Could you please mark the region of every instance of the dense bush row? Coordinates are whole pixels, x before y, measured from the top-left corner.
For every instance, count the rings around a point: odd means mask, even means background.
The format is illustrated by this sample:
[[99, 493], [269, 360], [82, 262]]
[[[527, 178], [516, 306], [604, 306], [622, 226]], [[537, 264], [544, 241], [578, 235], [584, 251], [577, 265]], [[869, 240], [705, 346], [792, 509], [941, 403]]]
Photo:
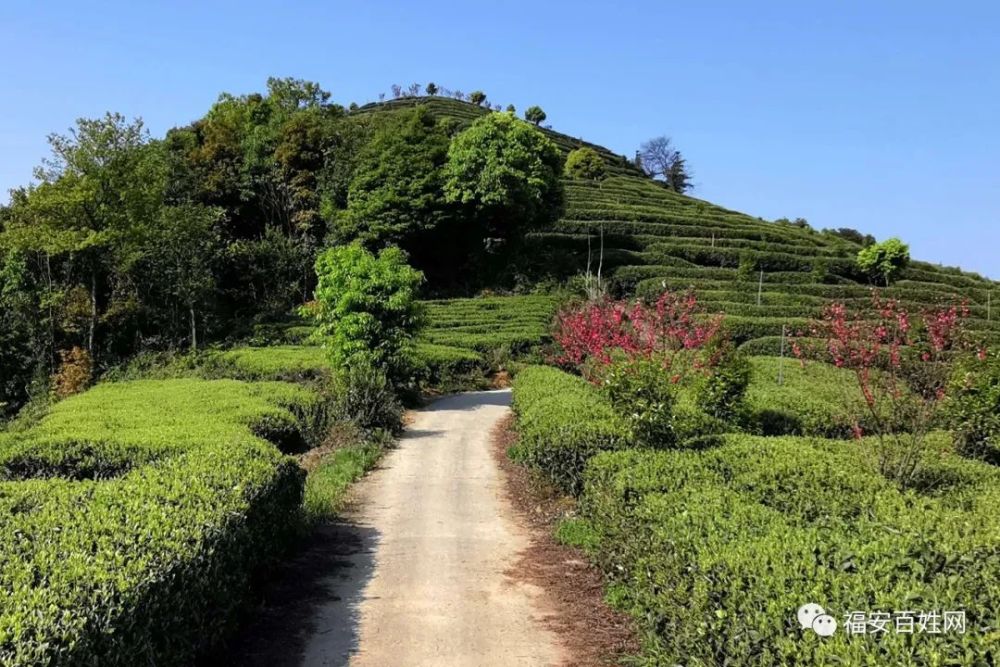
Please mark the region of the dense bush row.
[[314, 391], [284, 383], [247, 383], [231, 380], [178, 379], [104, 384], [59, 404], [32, 429], [0, 435], [0, 548], [0, 587], [0, 662], [6, 665], [73, 664], [190, 664], [194, 654], [226, 633], [246, 595], [252, 574], [279, 552], [289, 535], [301, 501], [303, 476], [296, 463], [278, 449], [297, 450], [315, 441], [326, 429], [325, 403]]
[[[732, 436], [724, 446], [702, 452], [623, 451], [599, 454], [588, 467], [582, 504], [595, 556], [613, 582], [608, 598], [636, 619], [644, 633], [643, 664], [760, 665], [820, 664], [991, 664], [996, 661], [995, 612], [1000, 602], [1000, 519], [994, 509], [1000, 494], [996, 469], [970, 462], [947, 464], [951, 486], [932, 497], [902, 492], [866, 464], [855, 444], [818, 440]], [[965, 610], [967, 621], [966, 633], [849, 635], [842, 630], [825, 639], [799, 627], [795, 611], [807, 601], [820, 604], [841, 623], [850, 611]]]
[[517, 373], [513, 389], [513, 409], [518, 419], [519, 441], [513, 454], [516, 459], [541, 470], [554, 482], [569, 493], [579, 491], [583, 471], [588, 459], [599, 451], [624, 447], [629, 441], [629, 430], [613, 408], [609, 400], [596, 388], [581, 378], [550, 367], [530, 366]]
[[556, 308], [556, 300], [548, 296], [514, 296], [424, 301], [429, 324], [422, 337], [429, 343], [489, 353], [501, 350], [514, 354], [526, 352], [548, 340], [551, 320]]

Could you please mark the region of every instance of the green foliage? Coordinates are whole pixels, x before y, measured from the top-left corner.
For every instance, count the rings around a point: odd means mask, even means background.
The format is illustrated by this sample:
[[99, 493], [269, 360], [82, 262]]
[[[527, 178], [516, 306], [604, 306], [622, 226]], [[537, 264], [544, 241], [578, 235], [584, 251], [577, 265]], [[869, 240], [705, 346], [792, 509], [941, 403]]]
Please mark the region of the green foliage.
[[1000, 463], [1000, 358], [994, 353], [985, 364], [977, 364], [973, 367], [959, 367], [952, 381], [952, 391], [946, 407], [949, 424], [954, 431], [957, 449], [964, 455], [976, 458], [983, 458], [994, 463]]
[[362, 442], [337, 449], [323, 459], [317, 467], [309, 473], [305, 482], [302, 506], [307, 521], [315, 523], [335, 517], [342, 508], [346, 497], [346, 492], [350, 485], [374, 467], [383, 452], [382, 448], [375, 442]]
[[811, 435], [839, 438], [852, 437], [855, 420], [866, 431], [870, 421], [853, 372], [824, 363], [771, 356], [750, 357], [753, 375], [746, 397], [746, 427], [752, 432], [764, 435]]
[[245, 347], [210, 353], [203, 361], [205, 373], [211, 376], [216, 375], [248, 380], [268, 380], [301, 381], [328, 377], [332, 371], [328, 356], [320, 347], [295, 345], [277, 345], [265, 347]]
[[486, 100], [486, 95], [483, 91], [477, 90], [472, 92], [468, 96], [468, 101], [473, 104], [477, 106], [482, 106]]
[[550, 326], [556, 310], [557, 299], [544, 295], [496, 297], [438, 300], [423, 302], [427, 312], [428, 325], [422, 337], [430, 343], [474, 350], [489, 355], [503, 349], [517, 355], [531, 352], [550, 340]]
[[332, 365], [338, 369], [353, 366], [384, 368], [391, 378], [402, 377], [407, 365], [410, 345], [422, 322], [421, 308], [415, 298], [416, 291], [423, 279], [422, 274], [408, 266], [405, 254], [396, 247], [385, 248], [376, 256], [356, 243], [350, 245], [330, 248], [319, 256], [316, 263], [318, 282], [316, 290], [317, 307], [312, 313], [317, 321], [316, 334], [329, 353]]
[[606, 170], [604, 162], [596, 151], [588, 147], [583, 147], [570, 152], [566, 159], [564, 172], [567, 177], [592, 180], [601, 180], [606, 177]]
[[852, 610], [965, 609], [970, 627], [991, 627], [1000, 589], [995, 585], [1000, 559], [1000, 523], [994, 510], [999, 480], [993, 468], [974, 463], [954, 464], [950, 469], [960, 483], [935, 498], [900, 491], [866, 463], [855, 444], [817, 440], [731, 436], [724, 446], [702, 451], [632, 451], [599, 453], [588, 466], [581, 506], [584, 518], [598, 537], [597, 560], [614, 583], [614, 603], [634, 617], [644, 638], [641, 664], [907, 664], [988, 663], [996, 648], [990, 631], [943, 635], [887, 633], [875, 641], [842, 633], [823, 639], [799, 628], [795, 612], [806, 600], [818, 603], [839, 620]]
[[489, 369], [487, 362], [482, 354], [470, 349], [424, 342], [416, 345], [414, 360], [414, 379], [424, 387], [446, 392], [485, 388], [488, 384], [486, 374]]
[[105, 384], [59, 403], [33, 428], [0, 436], [0, 538], [0, 579], [8, 583], [0, 608], [0, 662], [12, 665], [63, 664], [132, 665], [137, 661], [161, 664], [190, 664], [197, 651], [219, 639], [227, 631], [244, 599], [253, 572], [273, 559], [287, 542], [302, 495], [302, 476], [296, 464], [260, 435], [287, 447], [316, 439], [326, 429], [318, 417], [322, 405], [318, 395], [291, 384], [184, 379]]
[[648, 447], [670, 447], [675, 441], [673, 414], [675, 384], [671, 382], [671, 377], [658, 360], [638, 359], [634, 360], [614, 362], [600, 373], [601, 387], [624, 422], [628, 425], [632, 439], [638, 444]]
[[395, 387], [384, 369], [365, 363], [353, 363], [339, 370], [334, 376], [333, 389], [336, 413], [340, 419], [352, 422], [368, 434], [379, 429], [397, 433], [402, 427], [403, 408], [397, 396]]
[[891, 238], [884, 241], [866, 246], [857, 253], [857, 263], [860, 269], [870, 275], [873, 279], [877, 279], [887, 285], [906, 267], [910, 260], [909, 247], [897, 238]]
[[530, 366], [518, 372], [513, 387], [513, 409], [518, 419], [519, 440], [513, 453], [515, 458], [542, 471], [554, 483], [567, 492], [580, 492], [584, 467], [588, 459], [598, 451], [626, 446], [629, 439], [629, 428], [619, 417], [608, 399], [595, 387], [580, 378], [550, 367]]
[[540, 106], [532, 105], [525, 110], [524, 115], [525, 120], [537, 126], [546, 120], [547, 116]]
[[421, 235], [434, 229], [445, 220], [449, 212], [443, 195], [444, 175], [443, 168], [447, 159], [449, 138], [436, 123], [433, 115], [423, 106], [399, 114], [381, 125], [358, 158], [349, 190], [346, 211], [336, 219], [337, 236], [347, 240], [360, 239], [367, 245], [374, 247], [395, 244], [411, 249]]
[[445, 193], [448, 200], [469, 207], [473, 212], [484, 237], [515, 238], [525, 231], [553, 220], [561, 204], [561, 192], [558, 178], [562, 168], [561, 158], [554, 144], [537, 130], [506, 113], [492, 113], [477, 120], [453, 139], [448, 152]]
[[728, 422], [735, 422], [744, 413], [745, 396], [753, 371], [751, 364], [744, 354], [731, 348], [728, 344], [724, 344], [724, 348], [718, 351], [710, 350], [708, 354], [716, 354], [720, 357], [717, 362], [706, 375], [697, 379], [695, 394], [698, 406], [708, 414], [717, 419]]

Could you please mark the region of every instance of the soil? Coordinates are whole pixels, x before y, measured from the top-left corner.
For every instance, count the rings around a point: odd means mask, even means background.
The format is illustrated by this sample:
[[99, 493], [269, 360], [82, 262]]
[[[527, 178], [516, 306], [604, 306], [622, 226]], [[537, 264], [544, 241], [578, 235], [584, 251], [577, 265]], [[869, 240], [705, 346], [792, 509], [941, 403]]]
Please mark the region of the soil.
[[561, 494], [533, 471], [512, 461], [506, 452], [517, 440], [513, 414], [508, 414], [495, 425], [492, 435], [494, 456], [503, 474], [507, 496], [529, 534], [530, 546], [521, 553], [510, 575], [540, 587], [545, 591], [548, 605], [556, 612], [546, 617], [547, 626], [559, 636], [569, 655], [565, 666], [594, 667], [621, 664], [622, 659], [639, 652], [639, 645], [632, 621], [629, 617], [608, 607], [603, 600], [604, 577], [581, 550], [562, 544], [555, 539], [554, 532], [559, 521], [574, 510], [575, 502], [572, 498]]

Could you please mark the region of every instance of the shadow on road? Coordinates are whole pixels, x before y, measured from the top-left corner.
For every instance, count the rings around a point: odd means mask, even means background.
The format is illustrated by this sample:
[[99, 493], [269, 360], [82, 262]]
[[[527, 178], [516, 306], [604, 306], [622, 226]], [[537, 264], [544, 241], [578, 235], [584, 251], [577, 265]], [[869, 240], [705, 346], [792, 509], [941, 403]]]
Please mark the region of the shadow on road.
[[511, 393], [509, 389], [470, 392], [442, 397], [432, 403], [435, 410], [453, 410], [457, 411], [474, 410], [486, 406], [492, 406], [509, 407], [511, 402]]
[[[233, 665], [253, 667], [287, 667], [307, 665], [346, 665], [358, 646], [359, 608], [365, 588], [374, 570], [374, 553], [380, 535], [374, 528], [341, 520], [319, 527], [305, 544], [275, 569], [265, 574], [266, 583], [261, 586], [258, 606], [250, 611], [237, 633], [228, 643], [200, 662], [203, 667], [211, 665]], [[309, 652], [322, 645], [322, 662]]]

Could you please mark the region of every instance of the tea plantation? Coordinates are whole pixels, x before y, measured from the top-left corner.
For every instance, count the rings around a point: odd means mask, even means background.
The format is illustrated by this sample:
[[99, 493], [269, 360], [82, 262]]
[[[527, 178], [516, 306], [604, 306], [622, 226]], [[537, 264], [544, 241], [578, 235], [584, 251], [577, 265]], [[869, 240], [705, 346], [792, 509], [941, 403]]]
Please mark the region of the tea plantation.
[[[579, 515], [559, 528], [565, 539], [586, 549], [608, 575], [608, 602], [635, 618], [644, 645], [637, 662], [648, 665], [801, 664], [992, 664], [997, 657], [996, 611], [1000, 603], [1000, 523], [994, 510], [1000, 495], [1000, 471], [993, 465], [943, 455], [923, 472], [935, 482], [932, 491], [902, 490], [881, 475], [866, 452], [872, 442], [805, 437], [761, 437], [732, 433], [714, 447], [689, 449], [639, 449], [630, 439], [630, 431], [599, 388], [553, 367], [528, 367], [516, 377], [513, 399], [520, 439], [512, 454], [563, 487], [579, 492]], [[751, 422], [810, 434], [838, 430], [837, 414], [821, 392], [839, 392], [847, 379], [839, 368], [785, 364], [787, 385], [776, 387], [777, 358], [754, 358], [750, 400]], [[840, 622], [852, 611], [963, 610], [967, 625], [963, 633], [852, 635], [842, 631], [828, 639], [800, 629], [795, 611], [806, 602], [818, 602]], [[951, 439], [943, 434], [933, 436], [941, 451], [948, 451]]]

